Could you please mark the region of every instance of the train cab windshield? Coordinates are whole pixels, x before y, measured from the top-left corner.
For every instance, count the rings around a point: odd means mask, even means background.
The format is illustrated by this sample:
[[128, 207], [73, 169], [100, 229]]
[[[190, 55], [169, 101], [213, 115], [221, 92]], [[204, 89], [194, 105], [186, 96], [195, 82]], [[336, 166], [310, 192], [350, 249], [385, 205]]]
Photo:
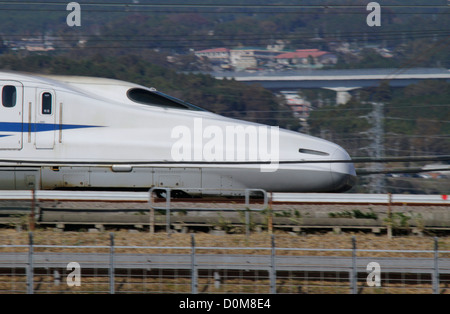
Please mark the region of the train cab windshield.
[[140, 88], [133, 88], [127, 91], [127, 95], [129, 99], [135, 102], [142, 104], [167, 108], [180, 109], [202, 111], [207, 111], [204, 109], [176, 98], [157, 91], [152, 91]]

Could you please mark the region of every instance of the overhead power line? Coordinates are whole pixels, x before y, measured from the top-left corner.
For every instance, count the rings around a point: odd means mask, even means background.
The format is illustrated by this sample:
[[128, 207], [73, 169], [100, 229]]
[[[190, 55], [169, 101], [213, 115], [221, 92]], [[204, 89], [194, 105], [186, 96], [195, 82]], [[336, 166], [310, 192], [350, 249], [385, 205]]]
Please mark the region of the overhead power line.
[[[136, 9], [136, 11], [132, 11], [128, 8], [107, 9], [103, 8], [83, 8], [83, 12], [106, 13], [134, 13], [177, 14], [192, 13], [215, 14], [284, 14], [307, 15], [314, 15], [319, 14], [328, 15], [337, 14], [333, 11], [326, 12], [312, 11], [295, 11], [291, 10], [289, 11], [275, 10], [266, 8], [266, 10], [262, 9], [260, 11], [236, 10], [223, 10], [207, 11], [203, 9], [199, 10], [192, 10], [172, 8], [173, 9]], [[13, 11], [51, 12], [66, 12], [64, 8], [45, 8], [45, 7], [25, 9], [20, 7], [16, 8], [8, 8], [2, 7], [0, 11]], [[385, 15], [431, 15], [437, 16], [442, 15], [449, 15], [450, 12], [399, 12], [388, 11], [383, 13]], [[342, 15], [367, 15], [369, 12], [359, 11], [344, 11], [338, 13]]]
[[[53, 42], [61, 42], [73, 40], [78, 40], [80, 37], [86, 40], [94, 39], [98, 42], [105, 42], [113, 40], [119, 42], [165, 42], [180, 41], [180, 39], [191, 41], [217, 41], [240, 40], [252, 40], [281, 39], [290, 40], [309, 39], [316, 38], [317, 35], [306, 32], [294, 32], [286, 34], [278, 33], [256, 33], [220, 34], [210, 35], [200, 34], [198, 35], [189, 33], [179, 34], [172, 34], [154, 35], [156, 34], [129, 36], [131, 35], [109, 34], [98, 35], [86, 34], [67, 34], [52, 39]], [[320, 33], [323, 38], [333, 38], [338, 36], [341, 38], [363, 38], [369, 34], [376, 39], [385, 39], [418, 38], [424, 37], [428, 38], [432, 37], [445, 37], [450, 36], [450, 30], [434, 29], [426, 29], [422, 30], [414, 30], [392, 31], [394, 30], [371, 32], [364, 31], [358, 32], [339, 32], [339, 34], [333, 31], [324, 32]], [[3, 34], [4, 39], [13, 38], [19, 38], [29, 36], [29, 34]]]
[[[194, 10], [204, 13], [284, 13], [307, 14], [316, 14], [319, 12], [323, 14], [331, 14], [336, 12], [348, 14], [367, 14], [367, 4], [278, 4], [280, 3], [252, 4], [247, 2], [237, 3], [224, 2], [220, 3], [201, 3], [197, 2], [193, 3], [186, 2], [172, 3], [163, 2], [159, 3], [121, 2], [98, 2], [93, 1], [80, 3], [85, 11], [119, 12], [127, 12], [134, 9], [138, 12], [171, 13], [190, 13]], [[382, 8], [390, 10], [384, 10], [384, 14], [432, 14], [436, 15], [443, 14], [449, 14], [447, 5], [438, 5], [428, 4], [424, 5], [412, 4], [383, 4]], [[66, 8], [67, 2], [45, 1], [16, 1], [12, 3], [9, 1], [0, 1], [0, 5], [4, 5], [0, 10], [9, 11], [19, 10], [48, 11], [58, 11]], [[408, 10], [400, 13], [398, 9]], [[24, 8], [24, 6], [31, 6], [31, 8]], [[417, 13], [417, 9], [422, 10]]]
[[[282, 4], [276, 3], [254, 4], [243, 1], [240, 3], [222, 2], [208, 3], [193, 2], [189, 3], [188, 1], [173, 3], [162, 2], [158, 3], [124, 2], [93, 1], [85, 2], [81, 3], [86, 6], [104, 6], [109, 7], [113, 6], [128, 7], [188, 7], [231, 8], [317, 8], [322, 9], [345, 8], [366, 8], [367, 4], [337, 4], [332, 3], [322, 4]], [[448, 8], [448, 5], [424, 4], [384, 4], [381, 6], [388, 8], [426, 8], [435, 9]], [[0, 1], [0, 4], [19, 5], [67, 5], [67, 3], [61, 3], [61, 1], [29, 1], [17, 0], [13, 3], [10, 1]]]

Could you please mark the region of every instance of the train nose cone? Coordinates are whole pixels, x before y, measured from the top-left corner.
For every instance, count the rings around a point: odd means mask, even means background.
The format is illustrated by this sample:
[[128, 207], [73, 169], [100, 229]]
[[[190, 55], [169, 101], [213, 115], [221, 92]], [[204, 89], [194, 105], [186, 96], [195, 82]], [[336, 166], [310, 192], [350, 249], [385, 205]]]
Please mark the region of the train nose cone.
[[[331, 162], [330, 166], [330, 170], [334, 188], [336, 192], [343, 192], [348, 190], [352, 188], [356, 181], [356, 172], [354, 166], [355, 165], [351, 162], [351, 158], [345, 150], [341, 148], [337, 148], [335, 152], [331, 156], [331, 160], [337, 162]], [[345, 161], [347, 160], [350, 162], [339, 162], [341, 161]]]

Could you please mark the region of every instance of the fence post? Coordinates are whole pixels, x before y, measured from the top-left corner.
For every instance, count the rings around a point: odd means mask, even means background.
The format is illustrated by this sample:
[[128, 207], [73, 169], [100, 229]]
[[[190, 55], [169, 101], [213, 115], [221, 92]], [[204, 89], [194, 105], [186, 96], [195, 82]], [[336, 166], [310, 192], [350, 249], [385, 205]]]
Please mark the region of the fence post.
[[245, 213], [245, 223], [246, 237], [248, 238], [250, 234], [249, 226], [250, 222], [250, 200], [249, 189], [245, 189], [245, 206], [246, 204]]
[[171, 213], [170, 208], [171, 204], [170, 200], [171, 196], [171, 190], [170, 188], [166, 188], [166, 231], [169, 236], [170, 234], [170, 219]]
[[248, 238], [250, 235], [250, 210], [251, 209], [247, 208], [245, 210], [245, 223], [246, 237]]
[[34, 274], [33, 255], [34, 251], [33, 246], [33, 233], [29, 231], [29, 246], [28, 259], [27, 280], [27, 293], [29, 294], [33, 294], [34, 292], [34, 286], [33, 288], [34, 282]]
[[388, 239], [392, 239], [392, 226], [393, 228], [392, 214], [391, 208], [392, 202], [392, 194], [390, 193], [388, 193], [388, 212], [387, 214], [388, 218], [387, 229], [387, 233]]
[[267, 207], [268, 203], [268, 199], [266, 190], [260, 189], [246, 189], [244, 190], [245, 194], [245, 207], [246, 205], [245, 212], [245, 222], [246, 236], [249, 237], [250, 233], [250, 216], [251, 212], [250, 203], [250, 193], [251, 191], [256, 192], [263, 192], [264, 202], [263, 206]]
[[115, 289], [114, 282], [115, 284], [114, 263], [114, 234], [112, 233], [110, 233], [110, 263], [109, 274], [110, 294], [114, 294], [115, 293]]
[[165, 208], [166, 212], [166, 231], [169, 236], [170, 234], [170, 219], [171, 213], [170, 209], [171, 205], [171, 189], [162, 187], [161, 188], [153, 187], [149, 190], [149, 202], [150, 210], [149, 227], [149, 231], [153, 234], [155, 230], [154, 229], [155, 222], [154, 221], [154, 211], [155, 209], [153, 205], [153, 191], [156, 190], [165, 190], [166, 192], [166, 204]]
[[152, 234], [154, 234], [155, 230], [155, 221], [154, 223], [155, 212], [153, 204], [153, 189], [152, 187], [149, 191], [149, 205], [150, 209], [149, 224], [149, 232]]
[[276, 273], [275, 254], [276, 254], [275, 249], [275, 237], [273, 233], [271, 236], [271, 260], [270, 279], [270, 293], [275, 294], [276, 294]]
[[268, 230], [269, 234], [273, 235], [273, 217], [272, 200], [272, 192], [270, 192], [268, 207], [268, 212], [269, 210], [268, 217]]
[[35, 217], [36, 199], [36, 191], [35, 187], [33, 187], [32, 192], [32, 200], [30, 212], [29, 226], [31, 231], [33, 232], [35, 229]]
[[439, 255], [438, 250], [438, 239], [436, 236], [434, 239], [434, 271], [432, 280], [433, 282], [433, 294], [439, 294], [439, 270], [438, 259]]
[[354, 235], [352, 238], [352, 261], [351, 280], [351, 293], [353, 294], [357, 294], [357, 272], [356, 253], [356, 239]]
[[191, 293], [193, 294], [197, 294], [197, 286], [198, 288], [197, 275], [196, 259], [195, 250], [195, 241], [194, 234], [191, 234]]

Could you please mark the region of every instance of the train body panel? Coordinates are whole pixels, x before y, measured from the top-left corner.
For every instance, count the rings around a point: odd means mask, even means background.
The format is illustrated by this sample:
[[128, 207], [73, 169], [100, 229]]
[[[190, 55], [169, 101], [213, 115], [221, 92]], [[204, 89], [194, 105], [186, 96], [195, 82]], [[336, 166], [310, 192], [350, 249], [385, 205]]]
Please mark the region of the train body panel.
[[[342, 148], [333, 143], [307, 135], [254, 123], [232, 119], [211, 113], [148, 88], [134, 84], [115, 80], [96, 78], [41, 76], [16, 73], [0, 72], [0, 86], [2, 95], [0, 109], [0, 189], [24, 189], [34, 187], [42, 189], [72, 188], [131, 189], [143, 189], [158, 186], [177, 188], [212, 188], [222, 190], [231, 189], [260, 188], [268, 191], [311, 192], [328, 192], [341, 190], [350, 187], [356, 175], [350, 157]], [[327, 160], [348, 162], [326, 162]]]

